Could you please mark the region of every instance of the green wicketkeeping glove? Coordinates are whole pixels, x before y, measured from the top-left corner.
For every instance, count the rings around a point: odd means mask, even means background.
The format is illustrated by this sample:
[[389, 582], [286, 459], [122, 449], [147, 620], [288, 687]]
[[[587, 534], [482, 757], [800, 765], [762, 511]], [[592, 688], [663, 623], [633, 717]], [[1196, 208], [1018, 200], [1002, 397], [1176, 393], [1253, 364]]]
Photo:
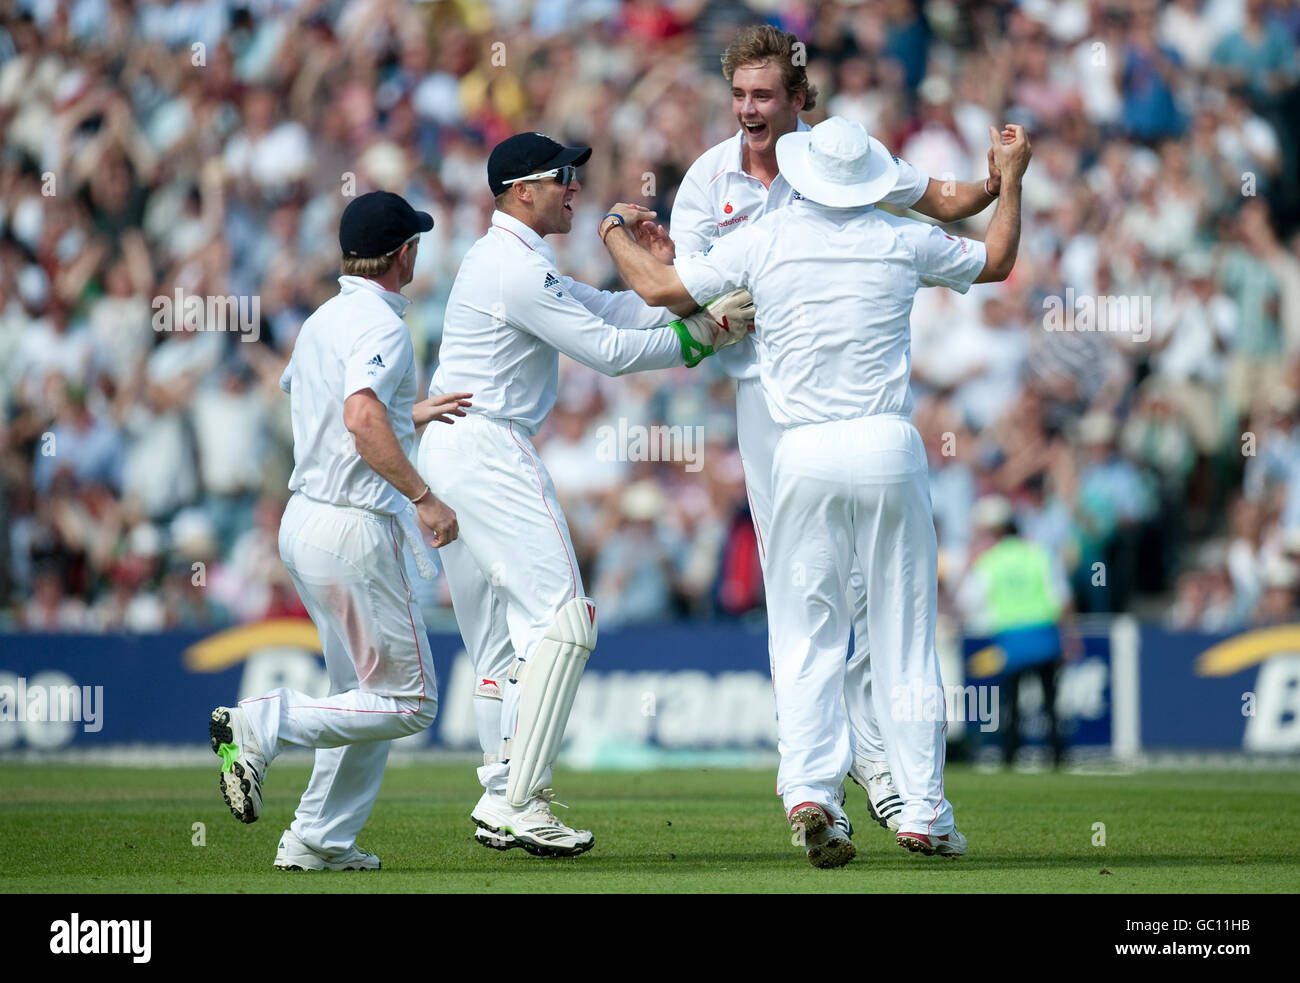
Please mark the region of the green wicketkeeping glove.
[[749, 292], [742, 289], [733, 291], [712, 300], [702, 309], [682, 319], [671, 322], [670, 326], [675, 330], [681, 342], [684, 361], [688, 367], [693, 367], [706, 357], [721, 349], [739, 342], [753, 327], [756, 311], [753, 299]]

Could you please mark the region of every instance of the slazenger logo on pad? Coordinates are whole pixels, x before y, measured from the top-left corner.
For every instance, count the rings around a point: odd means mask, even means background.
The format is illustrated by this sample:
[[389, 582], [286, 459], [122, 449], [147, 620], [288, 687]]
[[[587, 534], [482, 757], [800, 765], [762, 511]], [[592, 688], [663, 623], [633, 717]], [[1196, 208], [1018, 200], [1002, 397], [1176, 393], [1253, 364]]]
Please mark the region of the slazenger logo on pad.
[[[560, 280], [549, 272], [545, 275], [544, 285], [544, 289], [548, 290], [560, 287]], [[555, 296], [562, 297], [562, 290], [555, 289]]]

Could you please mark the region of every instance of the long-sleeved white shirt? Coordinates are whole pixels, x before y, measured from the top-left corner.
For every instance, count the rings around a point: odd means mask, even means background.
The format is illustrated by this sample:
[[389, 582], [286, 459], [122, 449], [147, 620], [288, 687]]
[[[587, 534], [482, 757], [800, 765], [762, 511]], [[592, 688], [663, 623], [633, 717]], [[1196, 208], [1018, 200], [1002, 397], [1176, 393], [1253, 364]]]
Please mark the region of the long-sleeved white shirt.
[[[803, 199], [779, 173], [769, 187], [743, 169], [743, 129], [736, 134], [702, 154], [688, 170], [681, 183], [672, 208], [669, 231], [679, 256], [705, 251], [718, 239], [754, 224], [761, 216]], [[924, 195], [929, 182], [928, 175], [896, 156], [897, 179], [894, 187], [882, 201], [893, 205], [910, 208]], [[721, 350], [717, 356], [720, 367], [735, 379], [753, 379], [759, 376], [758, 356], [754, 338], [751, 334], [739, 343]], [[811, 128], [801, 119], [796, 127], [799, 132]]]
[[683, 365], [680, 338], [667, 324], [676, 317], [665, 308], [650, 308], [633, 291], [603, 292], [557, 272], [553, 250], [531, 228], [499, 210], [493, 214], [491, 229], [466, 253], [448, 299], [439, 363], [429, 393], [472, 392], [475, 413], [513, 421], [534, 434], [555, 403], [558, 383], [559, 352], [607, 375]]

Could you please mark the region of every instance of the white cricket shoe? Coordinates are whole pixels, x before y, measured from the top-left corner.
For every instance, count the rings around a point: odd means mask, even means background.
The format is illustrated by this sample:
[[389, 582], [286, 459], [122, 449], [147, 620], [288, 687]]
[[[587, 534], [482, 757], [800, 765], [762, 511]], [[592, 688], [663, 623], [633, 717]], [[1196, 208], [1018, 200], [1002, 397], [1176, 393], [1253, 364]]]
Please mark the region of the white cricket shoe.
[[967, 841], [964, 835], [954, 828], [950, 833], [940, 836], [936, 836], [929, 834], [909, 832], [898, 832], [897, 837], [898, 845], [914, 852], [919, 852], [927, 856], [938, 855], [955, 859], [967, 853]]
[[809, 861], [815, 868], [828, 869], [846, 866], [856, 855], [856, 851], [848, 832], [851, 828], [846, 817], [841, 814], [833, 817], [823, 806], [812, 803], [803, 803], [793, 808], [788, 816], [792, 831], [804, 847]]
[[470, 816], [486, 837], [476, 834], [476, 840], [495, 849], [509, 849], [517, 845], [536, 857], [570, 857], [586, 853], [594, 844], [594, 835], [589, 831], [571, 829], [553, 815], [549, 806], [555, 797], [551, 789], [545, 789], [521, 808], [511, 806], [505, 796], [484, 794]]
[[899, 827], [898, 817], [902, 811], [904, 804], [886, 763], [861, 761], [855, 758], [848, 776], [867, 793], [869, 814], [881, 827], [896, 832]]
[[239, 708], [217, 707], [212, 711], [209, 726], [210, 742], [213, 752], [222, 758], [219, 786], [224, 800], [235, 817], [246, 824], [256, 822], [262, 812], [262, 786], [267, 768], [266, 759], [249, 725], [245, 712]]
[[274, 864], [276, 869], [292, 871], [308, 871], [327, 870], [334, 871], [379, 870], [382, 864], [377, 856], [354, 847], [343, 855], [333, 858], [328, 858], [312, 849], [291, 831], [285, 830], [280, 840]]
[[500, 828], [493, 828], [494, 821], [510, 808], [503, 792], [494, 794], [486, 789], [471, 814], [471, 819], [475, 824], [474, 837], [475, 841], [486, 847], [503, 851], [522, 846], [512, 834]]

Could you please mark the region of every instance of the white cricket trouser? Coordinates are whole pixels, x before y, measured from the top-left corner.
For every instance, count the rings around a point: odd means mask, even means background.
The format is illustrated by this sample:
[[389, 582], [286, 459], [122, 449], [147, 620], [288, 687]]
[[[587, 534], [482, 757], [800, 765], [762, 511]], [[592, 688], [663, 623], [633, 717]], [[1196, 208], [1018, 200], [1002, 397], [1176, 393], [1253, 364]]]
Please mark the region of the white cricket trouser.
[[317, 699], [285, 687], [240, 703], [269, 762], [289, 745], [317, 748], [313, 771], [291, 829], [305, 844], [327, 855], [351, 850], [373, 807], [380, 786], [391, 740], [421, 731], [432, 723], [437, 710], [437, 690], [426, 628], [407, 581], [403, 552], [407, 546], [397, 518], [366, 510], [328, 505], [295, 493], [286, 507], [279, 533], [279, 552], [318, 631], [331, 685], [329, 697]]
[[490, 792], [505, 792], [509, 766], [497, 760], [504, 741], [515, 735], [520, 688], [506, 679], [516, 656], [525, 662], [533, 656], [562, 605], [585, 593], [567, 525], [550, 477], [527, 433], [519, 424], [472, 414], [449, 425], [431, 424], [420, 442], [417, 467], [433, 493], [456, 512], [460, 538], [439, 550], [459, 629], [476, 672], [475, 711], [485, 763], [479, 770], [480, 781]]
[[787, 811], [806, 800], [831, 808], [852, 755], [842, 707], [846, 648], [852, 613], [846, 592], [855, 558], [864, 575], [873, 678], [872, 696], [890, 768], [904, 802], [899, 828], [941, 836], [953, 830], [952, 810], [943, 793], [946, 715], [935, 637], [937, 606], [937, 547], [929, 495], [926, 455], [921, 437], [905, 416], [892, 414], [790, 428], [778, 441], [773, 470], [774, 515], [768, 546], [771, 583], [784, 583], [779, 600], [769, 606], [780, 754], [778, 787]]
[[[751, 512], [760, 548], [760, 561], [765, 580], [765, 592], [769, 609], [782, 594], [784, 582], [772, 584], [767, 581], [767, 553], [765, 540], [772, 525], [772, 464], [777, 444], [783, 431], [771, 417], [759, 379], [737, 380], [737, 439], [744, 469]], [[859, 564], [854, 561], [849, 582], [850, 603], [853, 607], [854, 653], [848, 662], [844, 693], [844, 699], [853, 753], [860, 761], [880, 762], [886, 760], [883, 740], [871, 700], [871, 667], [865, 586]], [[771, 636], [769, 631], [769, 657], [771, 661]]]

